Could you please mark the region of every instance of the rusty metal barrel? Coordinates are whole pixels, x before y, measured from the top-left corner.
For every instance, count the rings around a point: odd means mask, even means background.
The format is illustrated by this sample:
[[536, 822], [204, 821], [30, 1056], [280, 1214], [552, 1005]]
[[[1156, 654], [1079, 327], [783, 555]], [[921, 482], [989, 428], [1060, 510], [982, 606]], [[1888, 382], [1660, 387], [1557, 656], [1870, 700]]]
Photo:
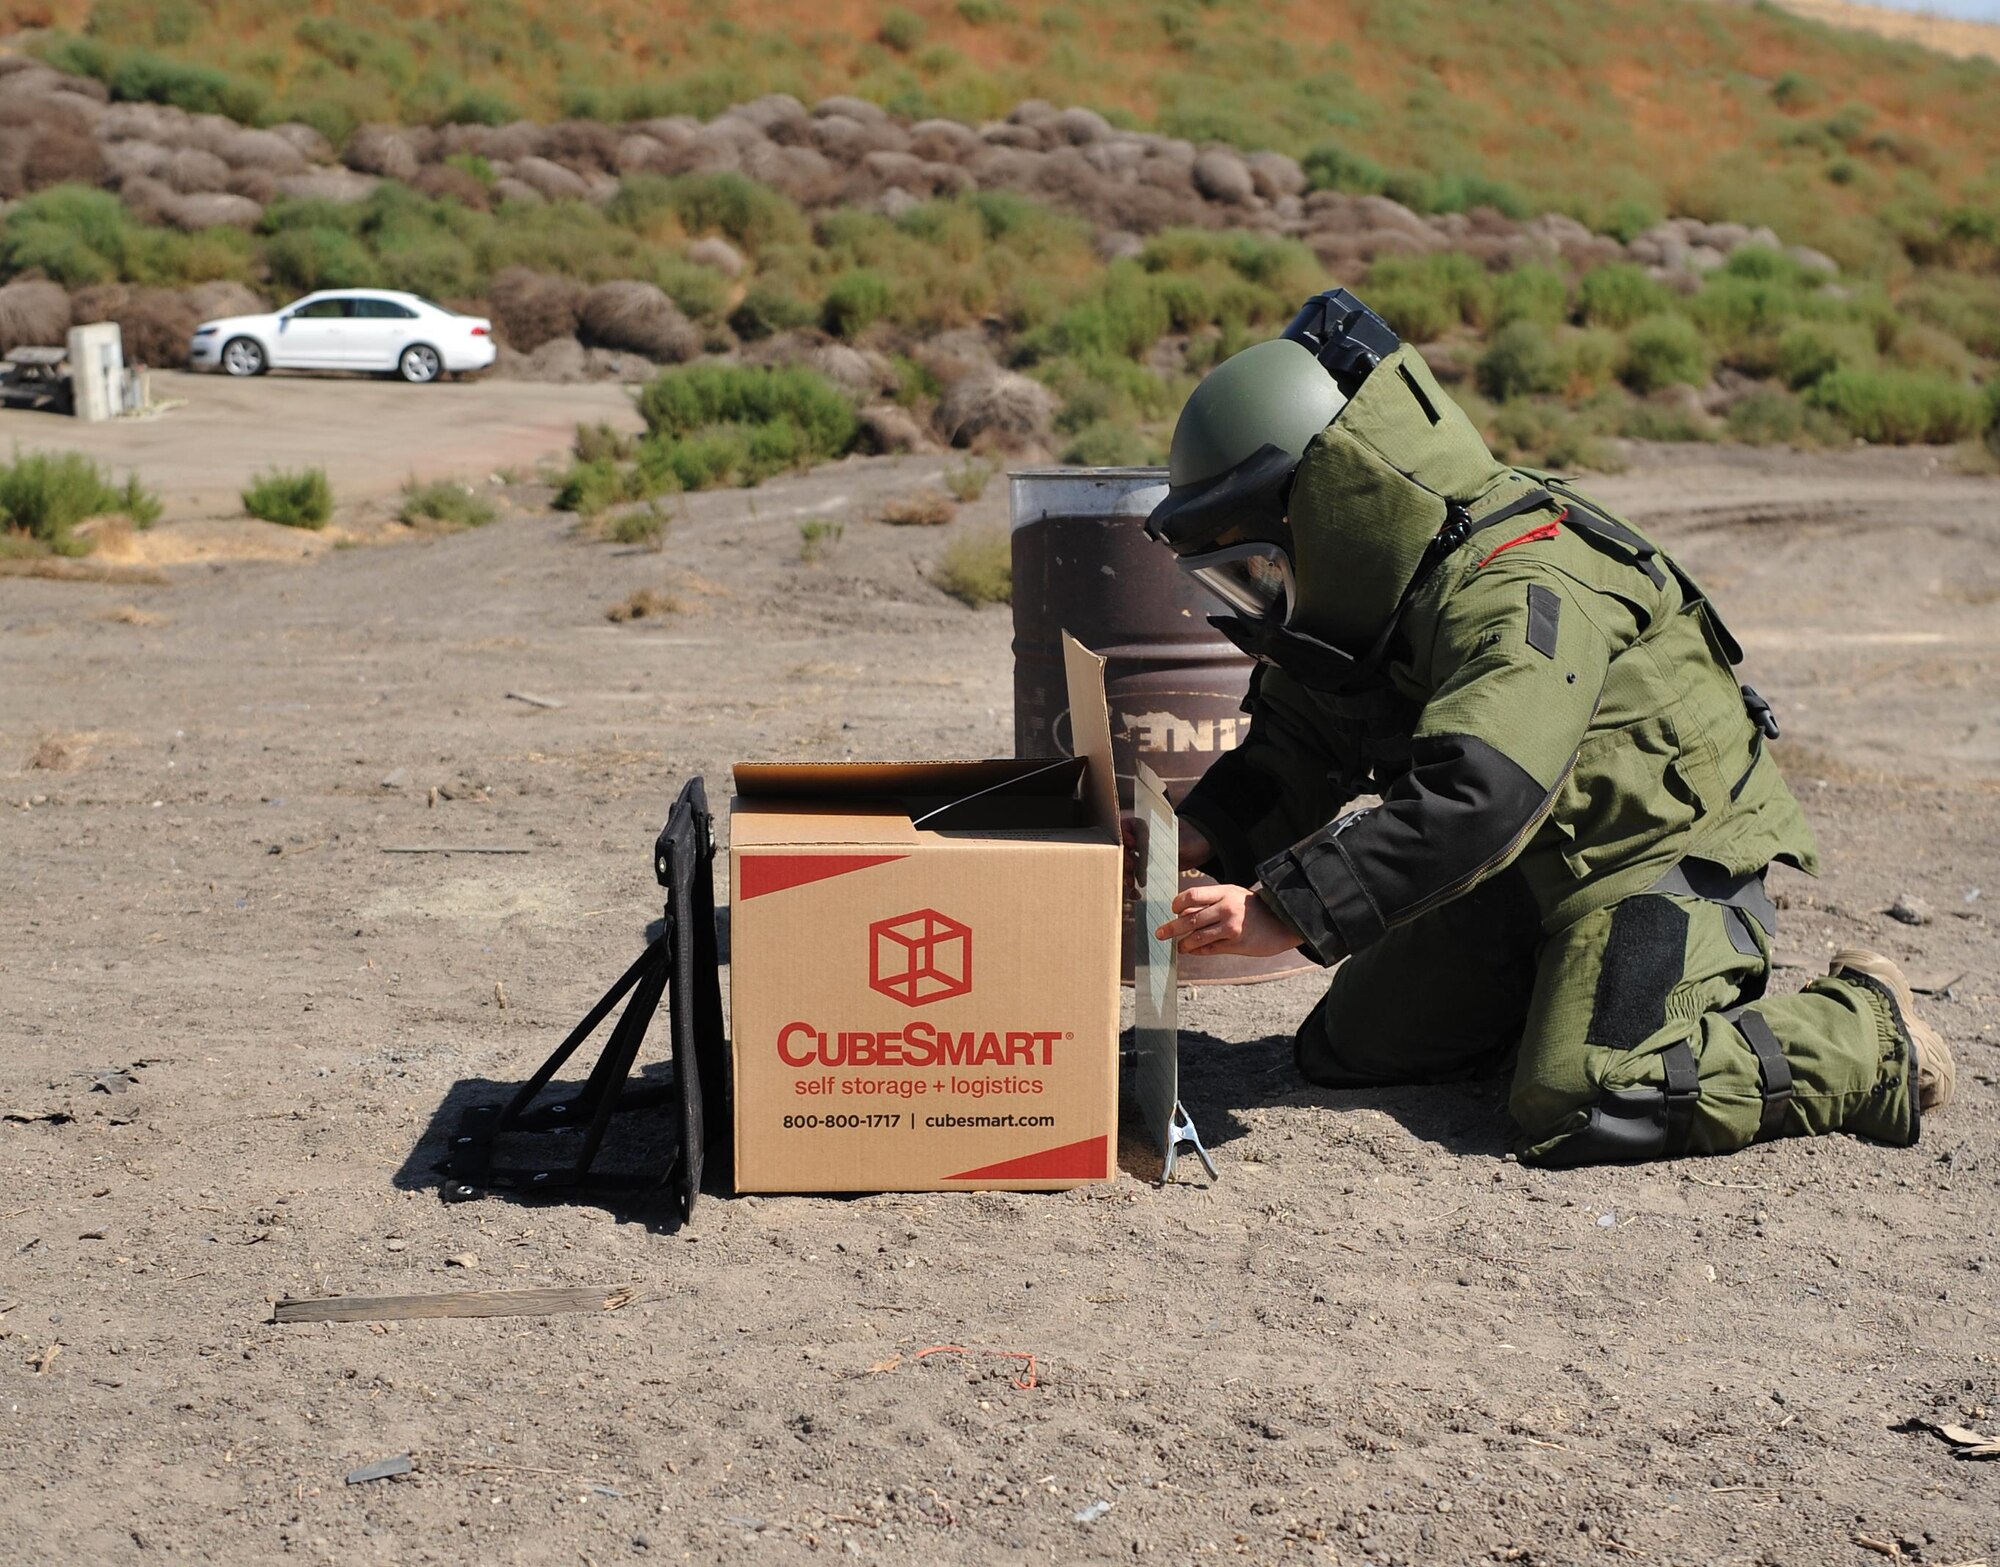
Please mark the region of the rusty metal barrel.
[[[1218, 607], [1143, 530], [1143, 520], [1167, 490], [1164, 468], [1027, 468], [1010, 474], [1015, 674], [1015, 741], [1017, 756], [1056, 756], [1070, 751], [1060, 638], [1065, 629], [1104, 658], [1121, 808], [1132, 808], [1135, 763], [1143, 759], [1160, 777], [1177, 804], [1217, 756], [1237, 744], [1249, 727], [1242, 709], [1251, 662], [1206, 622]], [[1233, 983], [1270, 978], [1308, 966], [1298, 954], [1271, 958], [1185, 956], [1180, 973], [1192, 983]]]

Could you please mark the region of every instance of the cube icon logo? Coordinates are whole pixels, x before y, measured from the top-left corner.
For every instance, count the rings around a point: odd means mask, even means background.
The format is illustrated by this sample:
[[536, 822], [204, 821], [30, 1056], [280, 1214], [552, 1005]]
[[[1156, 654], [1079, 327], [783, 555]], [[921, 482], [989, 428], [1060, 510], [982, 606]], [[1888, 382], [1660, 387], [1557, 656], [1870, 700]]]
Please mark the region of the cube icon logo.
[[907, 1006], [914, 1007], [967, 994], [971, 988], [971, 932], [969, 927], [936, 911], [926, 908], [870, 925], [870, 988]]

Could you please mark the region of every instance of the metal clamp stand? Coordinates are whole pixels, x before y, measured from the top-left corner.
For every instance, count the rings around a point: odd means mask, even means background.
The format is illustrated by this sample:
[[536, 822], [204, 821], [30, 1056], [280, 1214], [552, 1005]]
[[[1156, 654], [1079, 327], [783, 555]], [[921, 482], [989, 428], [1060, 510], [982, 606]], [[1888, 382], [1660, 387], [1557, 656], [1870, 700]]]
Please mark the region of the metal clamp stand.
[[[682, 1218], [690, 1217], [702, 1183], [709, 1136], [725, 1154], [729, 1130], [728, 1067], [720, 994], [713, 874], [714, 833], [702, 778], [694, 778], [682, 789], [655, 844], [655, 875], [667, 892], [662, 932], [504, 1106], [473, 1106], [462, 1118], [445, 1164], [447, 1200], [466, 1202], [495, 1189], [540, 1194], [636, 1196], [672, 1183]], [[673, 1105], [677, 1146], [651, 1170], [612, 1172], [593, 1169], [615, 1115], [663, 1104]], [[581, 1091], [572, 1098], [531, 1108], [555, 1075], [629, 994], [627, 1001]], [[668, 997], [672, 1055], [670, 1077], [641, 1087], [625, 1087], [662, 996]], [[536, 1145], [537, 1159], [503, 1164], [496, 1155], [499, 1139], [518, 1135], [581, 1140]]]

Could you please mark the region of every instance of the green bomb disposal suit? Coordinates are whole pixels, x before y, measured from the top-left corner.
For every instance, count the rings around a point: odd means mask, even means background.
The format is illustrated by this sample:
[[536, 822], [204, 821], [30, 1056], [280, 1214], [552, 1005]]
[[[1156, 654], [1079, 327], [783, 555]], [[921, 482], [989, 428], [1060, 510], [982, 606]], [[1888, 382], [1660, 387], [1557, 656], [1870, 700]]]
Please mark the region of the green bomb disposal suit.
[[[1816, 845], [1729, 668], [1740, 651], [1692, 581], [1648, 540], [1558, 479], [1500, 465], [1411, 348], [1387, 357], [1302, 457], [1288, 503], [1299, 595], [1292, 625], [1334, 647], [1364, 647], [1404, 602], [1401, 624], [1374, 673], [1324, 690], [1269, 664], [1252, 685], [1248, 739], [1213, 765], [1180, 808], [1216, 848], [1210, 875], [1261, 890], [1320, 963], [1342, 965], [1296, 1039], [1298, 1066], [1313, 1082], [1343, 1087], [1443, 1080], [1495, 1065], [1518, 1047], [1510, 1104], [1523, 1159], [1555, 1166], [1733, 1150], [1763, 1138], [1844, 1130], [1900, 1146], [1916, 1141], [1919, 1110], [1910, 1045], [1889, 995], [1866, 977], [1817, 978], [1799, 995], [1766, 998], [1775, 914], [1761, 875], [1773, 860], [1816, 871]], [[1451, 517], [1470, 518], [1462, 542], [1419, 581], [1419, 561]], [[1381, 803], [1342, 815], [1349, 801], [1372, 792]]]

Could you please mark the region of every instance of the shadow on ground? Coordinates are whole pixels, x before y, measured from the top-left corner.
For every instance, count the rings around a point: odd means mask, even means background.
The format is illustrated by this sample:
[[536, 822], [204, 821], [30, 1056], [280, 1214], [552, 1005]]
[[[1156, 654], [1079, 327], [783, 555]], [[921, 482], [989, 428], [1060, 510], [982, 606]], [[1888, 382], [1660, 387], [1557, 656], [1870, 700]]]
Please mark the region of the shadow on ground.
[[[1291, 1038], [1274, 1036], [1238, 1044], [1205, 1033], [1183, 1030], [1178, 1042], [1180, 1101], [1211, 1154], [1251, 1131], [1240, 1112], [1271, 1106], [1319, 1108], [1331, 1113], [1373, 1108], [1398, 1122], [1413, 1136], [1461, 1156], [1502, 1157], [1508, 1148], [1505, 1073], [1440, 1084], [1348, 1089], [1321, 1088], [1306, 1081], [1295, 1066]], [[1138, 1179], [1158, 1180], [1161, 1152], [1153, 1148], [1134, 1094], [1130, 1067], [1121, 1074], [1120, 1166]], [[1199, 1164], [1184, 1158], [1178, 1178], [1199, 1178]]]

